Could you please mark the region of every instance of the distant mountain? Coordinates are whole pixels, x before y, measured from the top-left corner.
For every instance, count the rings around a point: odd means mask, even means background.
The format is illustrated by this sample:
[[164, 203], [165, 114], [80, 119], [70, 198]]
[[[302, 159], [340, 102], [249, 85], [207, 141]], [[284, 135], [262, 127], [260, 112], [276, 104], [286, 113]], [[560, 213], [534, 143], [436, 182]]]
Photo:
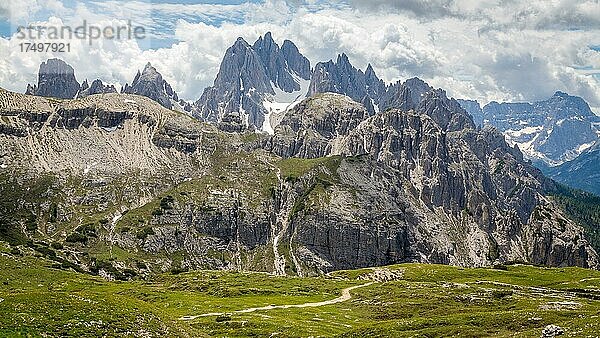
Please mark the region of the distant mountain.
[[62, 60], [54, 58], [42, 63], [39, 68], [37, 85], [28, 85], [26, 92], [26, 94], [47, 97], [52, 97], [66, 99], [74, 97], [79, 90], [80, 86], [75, 77], [74, 70], [72, 67]]
[[76, 95], [76, 98], [82, 98], [90, 95], [110, 93], [117, 93], [116, 88], [112, 85], [104, 85], [101, 80], [97, 79], [92, 82], [90, 86], [85, 79]]
[[562, 164], [556, 167], [547, 170], [546, 174], [552, 178], [571, 187], [581, 189], [595, 194], [600, 196], [600, 140], [573, 160]]
[[478, 126], [483, 126], [483, 118], [484, 114], [482, 109], [481, 106], [478, 101], [474, 100], [461, 99], [457, 99], [457, 100], [462, 107], [472, 116], [474, 123]]
[[[99, 79], [94, 80], [90, 85], [86, 79], [81, 85], [76, 81], [74, 69], [64, 61], [59, 59], [50, 59], [40, 65], [37, 85], [28, 85], [27, 89], [25, 94], [39, 96], [65, 99], [82, 98], [96, 94], [117, 93], [116, 88], [112, 85], [106, 85]], [[148, 97], [164, 106], [166, 108], [180, 111], [191, 112], [192, 108], [190, 104], [179, 98], [177, 94], [157, 70], [148, 63], [142, 72], [138, 72], [131, 85], [125, 84], [120, 93], [135, 94]]]
[[346, 54], [342, 54], [338, 56], [336, 61], [321, 62], [316, 65], [310, 83], [308, 95], [312, 96], [318, 93], [323, 93], [327, 92], [343, 94], [358, 102], [364, 102], [367, 108], [371, 107], [371, 113], [379, 110], [380, 98], [386, 93], [386, 87], [383, 81], [377, 77], [370, 63], [365, 72], [352, 66]]
[[121, 92], [127, 94], [135, 94], [147, 97], [159, 103], [164, 107], [170, 109], [190, 111], [192, 107], [184, 101], [180, 100], [176, 92], [172, 89], [171, 85], [164, 80], [161, 74], [148, 62], [142, 72], [138, 71], [131, 85], [127, 84], [122, 88]]
[[433, 90], [429, 85], [419, 78], [412, 78], [403, 82], [399, 81], [394, 84], [389, 86], [383, 95], [380, 102], [381, 110], [384, 110], [394, 108], [405, 110], [412, 110], [416, 109], [425, 96], [425, 94]]
[[475, 121], [494, 126], [504, 133], [509, 143], [518, 145], [527, 157], [542, 167], [549, 167], [556, 166], [573, 159], [590, 147], [598, 140], [600, 122], [600, 118], [593, 113], [586, 102], [580, 97], [572, 96], [562, 92], [557, 92], [547, 100], [530, 103], [504, 103], [492, 102], [480, 109], [475, 101], [459, 101], [464, 108], [472, 115]]
[[278, 116], [306, 95], [310, 73], [310, 62], [302, 55], [291, 41], [286, 40], [281, 47], [274, 41], [271, 34], [268, 33], [261, 37], [251, 46], [241, 37], [226, 52], [213, 86], [205, 89], [201, 97], [195, 104], [195, 115], [203, 120], [217, 123], [223, 130], [237, 131], [249, 128], [272, 132], [272, 128], [277, 122]]

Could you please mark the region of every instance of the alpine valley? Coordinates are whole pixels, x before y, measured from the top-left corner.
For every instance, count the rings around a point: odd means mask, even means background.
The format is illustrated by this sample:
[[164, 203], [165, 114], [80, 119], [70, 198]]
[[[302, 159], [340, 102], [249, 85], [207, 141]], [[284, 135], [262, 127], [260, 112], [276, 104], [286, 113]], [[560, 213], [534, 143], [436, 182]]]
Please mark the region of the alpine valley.
[[[600, 267], [600, 197], [564, 186], [554, 179], [598, 194], [599, 119], [582, 99], [558, 92], [548, 100], [532, 103], [490, 103], [482, 108], [476, 101], [456, 100], [416, 77], [386, 85], [369, 65], [364, 71], [354, 67], [345, 54], [313, 66], [289, 39], [278, 45], [269, 32], [252, 44], [239, 37], [226, 52], [213, 85], [204, 90], [195, 102], [185, 102], [150, 63], [119, 90], [98, 80], [78, 82], [74, 68], [57, 58], [41, 63], [37, 84], [29, 85], [25, 95], [0, 89], [0, 236], [4, 279], [5, 266], [27, 276], [51, 295], [56, 290], [86, 290], [90, 284], [106, 291], [124, 323], [106, 319], [111, 309], [98, 307], [86, 330], [46, 323], [51, 336], [94, 334], [99, 331], [140, 336], [267, 335], [293, 324], [290, 336], [406, 334], [437, 336], [489, 325], [489, 331], [473, 331], [473, 336], [524, 332], [536, 337], [551, 324], [571, 320], [559, 313], [566, 304], [552, 305], [552, 295], [572, 292], [577, 308], [598, 312], [598, 293], [589, 291]], [[414, 318], [402, 313], [402, 303], [385, 302], [384, 295], [394, 294], [394, 300], [420, 296], [419, 307], [425, 309], [429, 292], [438, 292], [438, 304], [461, 303], [460, 309], [473, 307], [472, 320], [458, 312], [446, 324]], [[230, 318], [238, 309], [259, 307], [241, 314], [290, 303], [330, 305], [332, 310], [325, 313], [328, 330], [297, 309], [272, 321]], [[383, 286], [365, 291], [348, 305], [317, 304], [343, 292], [339, 303], [366, 280]], [[510, 309], [507, 299], [519, 299], [519, 310], [483, 316], [490, 304]], [[47, 308], [3, 310], [2, 305], [19, 303], [2, 292], [0, 311], [45, 313]], [[531, 276], [547, 276], [547, 289], [534, 290]], [[19, 318], [8, 315], [0, 327], [19, 327]], [[18, 334], [40, 333], [39, 324], [29, 324]], [[537, 320], [536, 313], [546, 302], [553, 312]], [[87, 292], [78, 296], [95, 303], [104, 296]], [[25, 297], [31, 285], [12, 281]], [[194, 300], [207, 303], [206, 311], [186, 303]], [[579, 276], [573, 285], [560, 276]], [[499, 281], [481, 283], [477, 276]], [[356, 309], [344, 316], [345, 305]], [[295, 292], [280, 291], [293, 284]], [[217, 302], [231, 296], [231, 304]], [[561, 268], [555, 270], [521, 264]], [[519, 328], [508, 328], [513, 321]]]

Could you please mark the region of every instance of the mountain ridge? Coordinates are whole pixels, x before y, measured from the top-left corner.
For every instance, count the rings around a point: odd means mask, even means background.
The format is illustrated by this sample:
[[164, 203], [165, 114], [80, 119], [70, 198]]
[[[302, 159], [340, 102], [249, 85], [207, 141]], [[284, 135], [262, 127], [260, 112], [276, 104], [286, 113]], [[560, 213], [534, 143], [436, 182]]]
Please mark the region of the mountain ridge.
[[[15, 186], [15, 197], [2, 201], [5, 221], [0, 234], [5, 240], [26, 241], [35, 238], [55, 238], [74, 255], [67, 260], [85, 271], [101, 271], [109, 277], [130, 270], [140, 272], [203, 268], [262, 271], [274, 274], [318, 275], [335, 270], [410, 262], [439, 263], [466, 266], [485, 266], [517, 261], [543, 265], [599, 268], [597, 245], [586, 238], [595, 225], [582, 225], [551, 195], [560, 188], [526, 160], [522, 152], [493, 127], [477, 127], [472, 115], [458, 101], [416, 77], [385, 86], [369, 64], [365, 72], [352, 66], [346, 54], [340, 54], [337, 60], [318, 64], [309, 82], [306, 61], [290, 42], [280, 48], [268, 33], [251, 45], [240, 37], [226, 52], [214, 85], [206, 89], [189, 114], [171, 111], [176, 95], [150, 63], [119, 93], [106, 93], [74, 99], [54, 100], [0, 90], [0, 186]], [[563, 104], [567, 115], [582, 107], [563, 93], [557, 93], [552, 105]], [[124, 252], [134, 258], [113, 263], [97, 262], [106, 250]], [[40, 196], [53, 196], [49, 201], [39, 200]], [[27, 191], [41, 191], [33, 197]]]
[[[64, 246], [82, 253], [75, 255], [83, 269], [97, 265], [83, 254], [106, 242], [111, 249], [157, 257], [179, 251], [183, 258], [168, 262], [140, 257], [150, 270], [189, 268], [247, 269], [280, 274], [314, 275], [340, 269], [381, 265], [397, 262], [422, 262], [484, 267], [498, 262], [521, 261], [553, 266], [574, 265], [598, 267], [598, 255], [585, 239], [584, 230], [558, 209], [547, 195], [553, 183], [524, 161], [519, 150], [509, 146], [495, 129], [476, 129], [468, 114], [441, 90], [431, 90], [420, 97], [416, 110], [391, 109], [371, 115], [362, 104], [340, 94], [323, 93], [307, 99], [285, 113], [273, 136], [251, 132], [222, 132], [215, 126], [166, 109], [146, 97], [122, 94], [93, 95], [82, 99], [58, 103], [38, 97], [1, 92], [3, 122], [0, 130], [2, 159], [0, 176], [24, 170], [34, 177], [52, 174], [51, 188], [69, 193], [37, 207], [34, 214], [11, 213], [9, 225], [36, 219], [35, 230], [24, 230], [20, 237], [40, 233], [62, 239]], [[83, 200], [92, 211], [68, 211]], [[33, 180], [24, 180], [15, 185], [26, 191]], [[21, 110], [26, 101], [37, 113]], [[129, 262], [121, 262], [129, 269], [143, 271]], [[116, 195], [124, 183], [131, 188]], [[10, 210], [19, 206], [7, 201]]]
[[600, 118], [593, 113], [587, 103], [581, 98], [558, 91], [549, 99], [530, 103], [506, 103], [490, 102], [482, 108], [476, 101], [460, 101], [481, 125], [490, 124], [496, 127], [504, 133], [511, 144], [517, 144], [529, 159], [540, 162], [547, 166], [553, 167], [574, 159], [591, 146], [600, 137]]

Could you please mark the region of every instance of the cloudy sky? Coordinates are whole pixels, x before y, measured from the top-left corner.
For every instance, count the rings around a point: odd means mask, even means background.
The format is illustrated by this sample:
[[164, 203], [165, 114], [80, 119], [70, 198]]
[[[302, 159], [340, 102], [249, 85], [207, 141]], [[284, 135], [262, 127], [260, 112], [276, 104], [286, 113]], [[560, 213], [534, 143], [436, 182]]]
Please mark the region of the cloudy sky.
[[[306, 0], [269, 0], [143, 1], [3, 0], [0, 4], [0, 87], [23, 92], [27, 83], [34, 83], [40, 62], [51, 57], [61, 57], [75, 68], [77, 80], [101, 78], [105, 82], [121, 85], [132, 80], [137, 70], [150, 61], [184, 99], [198, 99], [204, 88], [212, 84], [225, 50], [240, 36], [251, 42], [270, 30], [276, 41], [292, 40], [313, 64], [333, 58], [344, 51], [355, 66], [364, 69], [369, 62], [387, 83], [418, 76], [436, 87], [444, 88], [453, 97], [477, 99], [484, 104], [490, 101], [529, 101], [547, 98], [558, 90], [581, 96], [587, 100], [596, 112], [600, 114], [600, 0], [421, 0], [356, 0], [334, 1]], [[118, 27], [130, 21], [146, 30], [146, 39], [96, 39], [91, 46], [84, 40], [70, 38], [71, 53], [22, 52], [19, 44], [32, 40], [18, 38], [18, 26], [80, 26], [85, 19], [88, 25]]]

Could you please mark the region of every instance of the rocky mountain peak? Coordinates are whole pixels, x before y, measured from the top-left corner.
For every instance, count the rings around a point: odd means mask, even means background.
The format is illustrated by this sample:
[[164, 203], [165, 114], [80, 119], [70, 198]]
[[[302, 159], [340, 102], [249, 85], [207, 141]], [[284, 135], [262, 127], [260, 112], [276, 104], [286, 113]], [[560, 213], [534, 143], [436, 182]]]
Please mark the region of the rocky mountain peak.
[[39, 70], [40, 74], [57, 74], [74, 75], [74, 69], [69, 65], [61, 59], [53, 58], [54, 59], [49, 59], [41, 64]]
[[338, 54], [336, 62], [336, 64], [338, 67], [350, 70], [351, 69], [355, 69], [351, 64], [348, 57], [345, 53], [341, 53], [343, 54]]
[[53, 97], [66, 99], [73, 98], [80, 89], [80, 85], [75, 78], [74, 69], [61, 59], [53, 58], [55, 59], [49, 59], [41, 64], [39, 68], [37, 85], [28, 85], [26, 94], [48, 97]]
[[308, 79], [306, 69], [306, 64], [310, 70], [310, 64], [307, 59], [300, 55], [293, 43], [289, 42], [286, 45], [286, 49], [285, 53], [273, 39], [271, 33], [267, 32], [264, 37], [260, 37], [254, 44], [252, 48], [259, 56], [265, 68], [267, 74], [274, 86], [286, 92], [294, 92], [300, 90], [300, 85], [296, 78]]
[[160, 73], [148, 62], [145, 66], [142, 72], [138, 70], [134, 79], [131, 85], [127, 84], [122, 88], [122, 93], [135, 94], [148, 97], [161, 104], [164, 108], [172, 109], [175, 103], [180, 101], [178, 95], [173, 90], [170, 84], [165, 81]]
[[[251, 47], [243, 38], [239, 38], [226, 52], [221, 63], [219, 71], [212, 87], [206, 88], [201, 97], [195, 104], [197, 117], [209, 121], [216, 122], [224, 126], [224, 130], [238, 130], [240, 126], [231, 126], [233, 122], [260, 129], [264, 129], [265, 116], [270, 113], [263, 103], [276, 96], [276, 92], [294, 94], [280, 96], [300, 96], [295, 92], [300, 92], [302, 88], [302, 80], [307, 81], [310, 76], [310, 61], [300, 54], [296, 46], [290, 41], [285, 42], [281, 48], [275, 41], [271, 32], [259, 37]], [[224, 117], [232, 114], [236, 116]]]
[[[418, 95], [420, 101], [416, 108], [417, 111], [424, 113], [432, 118], [443, 130], [454, 131], [469, 129], [475, 129], [475, 125], [470, 116], [460, 105], [456, 100], [447, 97], [446, 92], [442, 89], [434, 89]], [[423, 89], [422, 85], [424, 81], [414, 81], [408, 84], [417, 84], [417, 88]], [[414, 91], [418, 94], [418, 91]]]
[[555, 118], [567, 118], [572, 116], [589, 117], [594, 117], [595, 115], [591, 110], [588, 104], [581, 97], [573, 96], [561, 91], [557, 91], [552, 97], [545, 101], [540, 101], [535, 104], [539, 105], [538, 109], [546, 109], [555, 113], [556, 113]]
[[82, 98], [90, 95], [110, 93], [117, 93], [116, 88], [112, 85], [104, 85], [102, 81], [98, 79], [94, 80], [90, 86], [88, 82], [87, 78], [82, 84], [80, 89], [76, 95], [76, 98]]
[[369, 63], [365, 71], [365, 76], [368, 78], [372, 78], [370, 77], [376, 76], [375, 73], [375, 72], [371, 64]]
[[309, 60], [301, 54], [297, 47], [294, 43], [289, 40], [284, 40], [284, 41], [281, 47], [281, 51], [284, 57], [288, 64], [289, 68], [297, 74], [301, 78], [305, 80], [309, 80], [311, 75], [311, 68]]
[[150, 62], [149, 63], [148, 61], [143, 70], [143, 73], [158, 73], [154, 67], [152, 66]]
[[399, 81], [389, 86], [386, 91], [380, 102], [380, 108], [384, 110], [392, 108], [397, 108], [403, 110], [415, 110], [419, 104], [427, 93], [434, 89], [422, 80], [416, 77], [407, 80], [403, 83]]
[[279, 48], [273, 39], [272, 36], [271, 32], [267, 32], [264, 36], [260, 36], [256, 41], [252, 47], [255, 51], [259, 50], [264, 49], [268, 51], [274, 51], [274, 50]]
[[370, 106], [375, 106], [380, 104], [380, 98], [385, 94], [385, 84], [376, 75], [372, 67], [368, 67], [366, 73], [354, 67], [345, 53], [338, 55], [335, 62], [332, 60], [325, 62], [318, 63], [315, 67], [309, 88], [309, 97], [318, 93], [332, 92], [346, 95], [358, 102], [365, 102], [365, 97], [369, 97], [372, 101]]
[[556, 91], [553, 96], [560, 97], [568, 97], [569, 95], [567, 93], [560, 91]]
[[[238, 37], [235, 42], [230, 48], [229, 50], [234, 53], [239, 52], [243, 52], [247, 50], [251, 49], [251, 47], [245, 39], [241, 37]], [[227, 51], [226, 54], [224, 55], [227, 55]]]

